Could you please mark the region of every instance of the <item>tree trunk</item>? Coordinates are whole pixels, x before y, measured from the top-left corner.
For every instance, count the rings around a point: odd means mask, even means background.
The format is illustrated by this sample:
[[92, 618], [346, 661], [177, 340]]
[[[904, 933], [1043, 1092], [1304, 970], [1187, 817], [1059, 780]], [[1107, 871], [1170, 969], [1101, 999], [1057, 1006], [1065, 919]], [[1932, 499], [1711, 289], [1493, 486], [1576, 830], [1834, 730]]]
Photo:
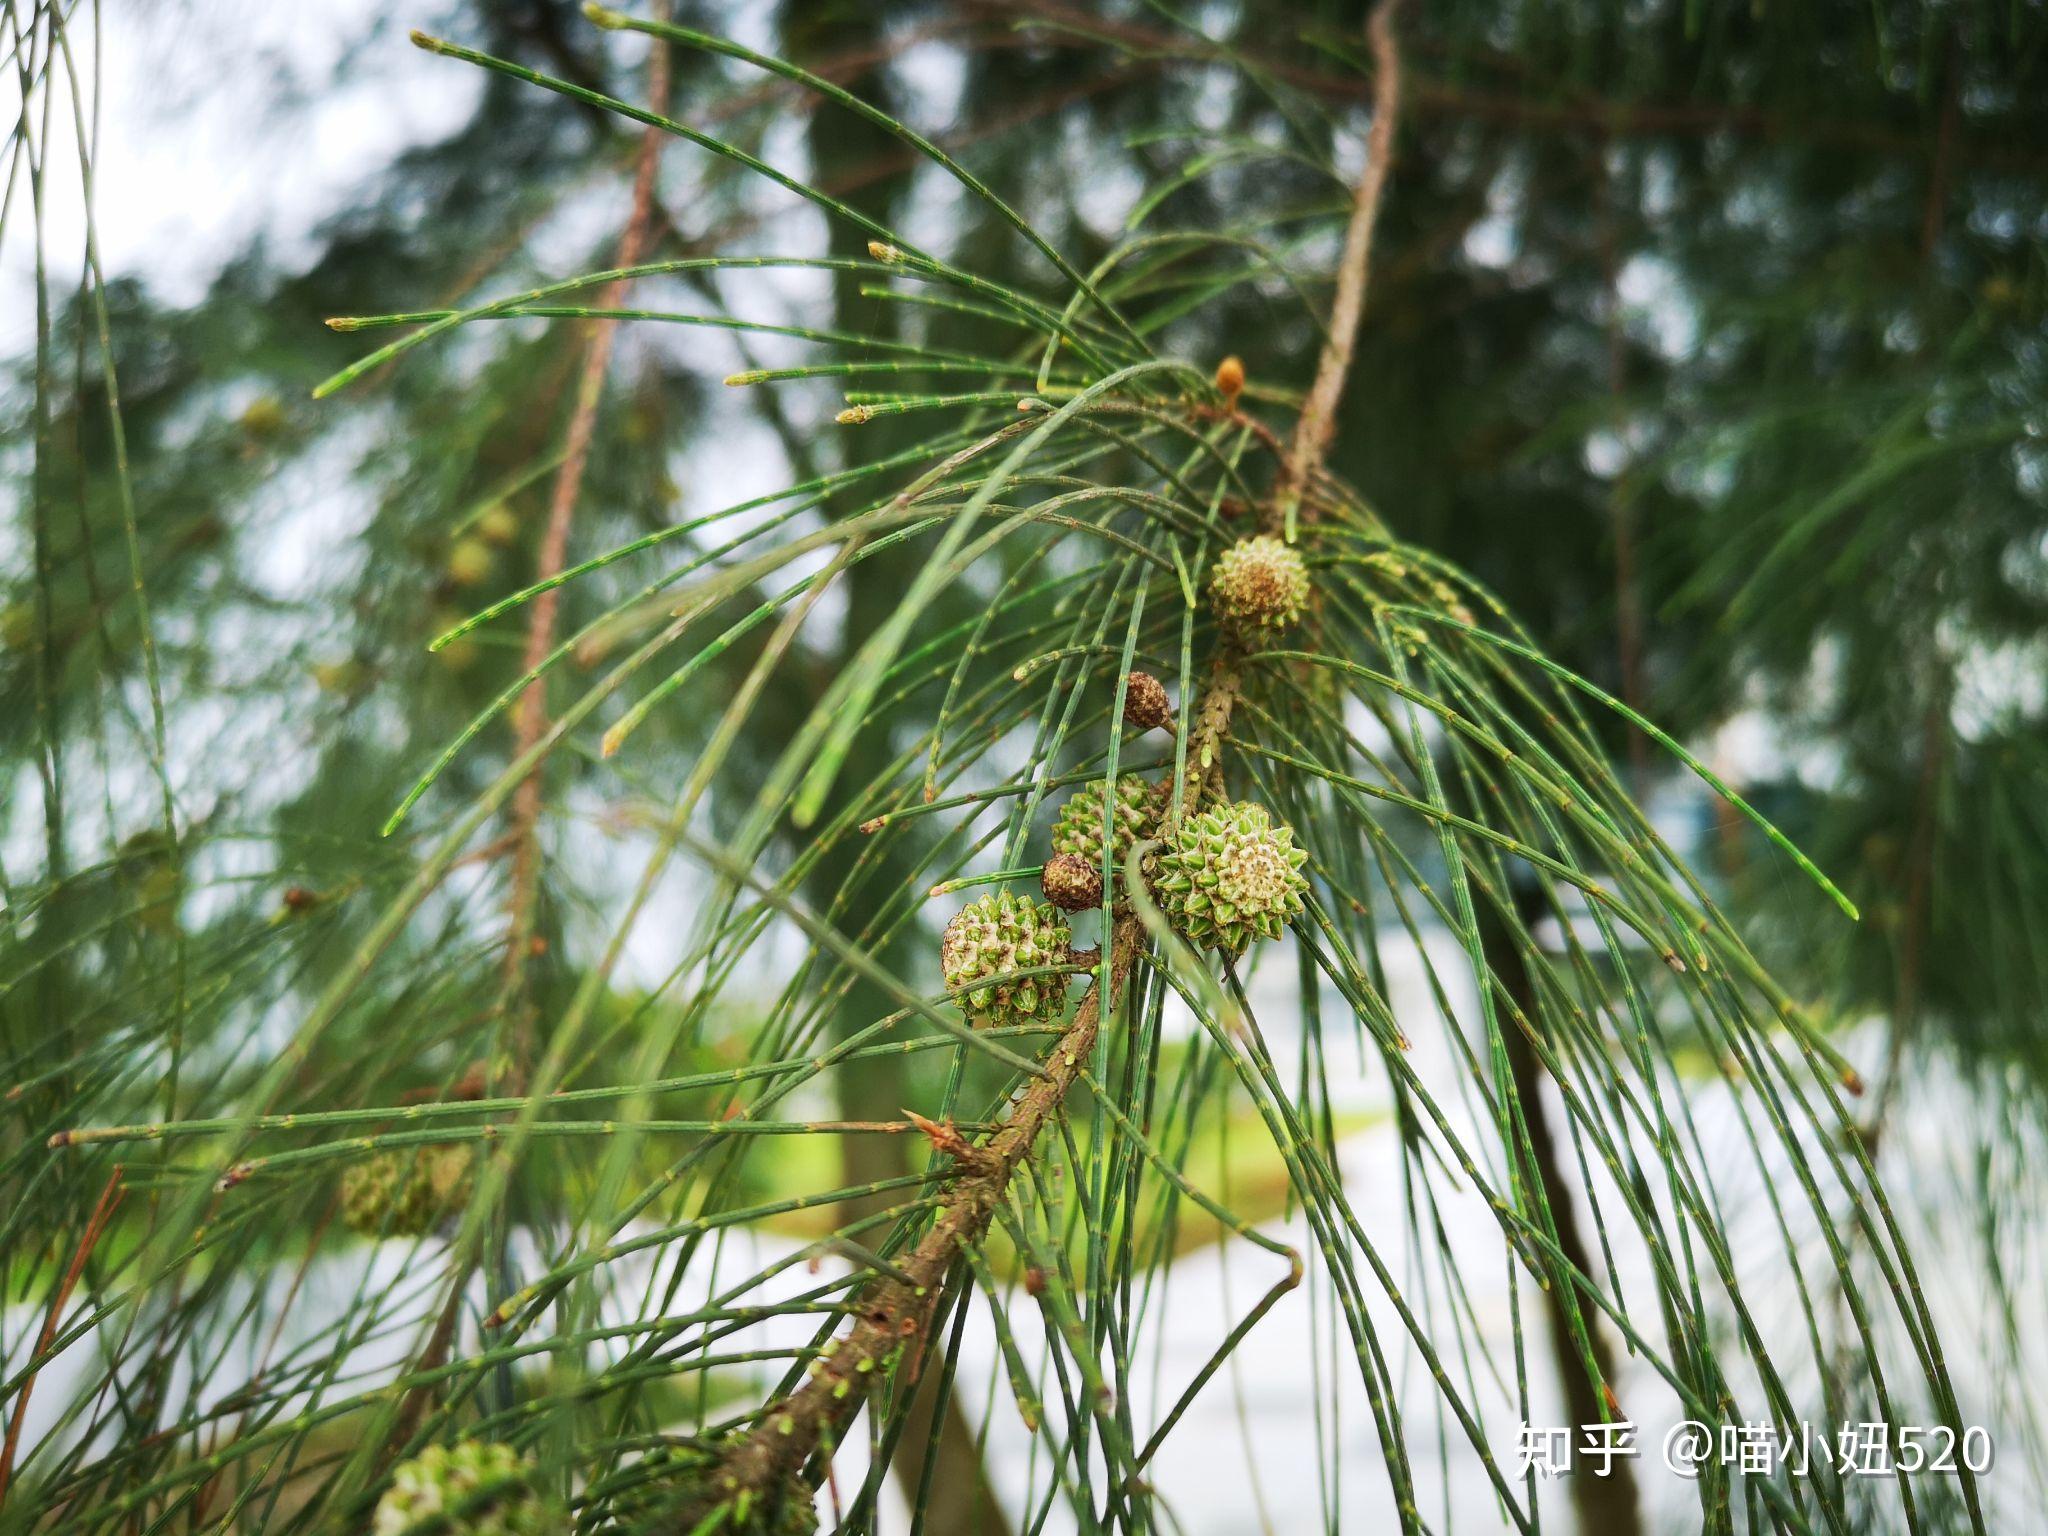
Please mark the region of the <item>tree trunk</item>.
[[[1576, 1211], [1575, 1181], [1567, 1176], [1542, 1089], [1545, 1071], [1530, 1041], [1512, 1020], [1502, 1020], [1501, 1031], [1515, 1091], [1527, 1129], [1537, 1175], [1554, 1225], [1558, 1247], [1575, 1268], [1590, 1276], [1597, 1272]], [[1576, 1465], [1568, 1482], [1581, 1536], [1641, 1536], [1644, 1529], [1631, 1461], [1617, 1458], [1604, 1478]], [[1555, 1276], [1544, 1296], [1544, 1309], [1569, 1424], [1576, 1428], [1607, 1422], [1609, 1414], [1596, 1384], [1587, 1373], [1565, 1304], [1566, 1281]], [[1486, 961], [1523, 1015], [1533, 1021], [1538, 1017], [1534, 987], [1520, 948], [1496, 912], [1482, 906], [1479, 922]], [[1591, 1352], [1602, 1379], [1611, 1385], [1615, 1378], [1612, 1348], [1594, 1313], [1580, 1307]], [[1518, 925], [1528, 934], [1541, 914], [1541, 899], [1533, 887], [1520, 887], [1514, 895]]]

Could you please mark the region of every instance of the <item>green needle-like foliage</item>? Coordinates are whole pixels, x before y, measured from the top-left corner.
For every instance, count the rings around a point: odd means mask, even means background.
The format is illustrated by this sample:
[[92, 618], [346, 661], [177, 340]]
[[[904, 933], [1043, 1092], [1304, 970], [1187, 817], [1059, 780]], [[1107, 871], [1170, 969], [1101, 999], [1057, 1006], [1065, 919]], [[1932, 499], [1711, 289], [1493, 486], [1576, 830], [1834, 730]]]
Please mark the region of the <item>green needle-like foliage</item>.
[[[1259, 50], [1166, 7], [1020, 11], [981, 38], [965, 92], [1031, 114], [1156, 73], [1123, 133], [1143, 180], [1122, 231], [1038, 218], [1028, 162], [915, 128], [875, 70], [905, 18], [792, 13], [786, 58], [638, 9], [415, 39], [486, 92], [472, 132], [501, 168], [437, 213], [458, 221], [467, 277], [374, 266], [319, 332], [308, 280], [237, 304], [288, 316], [290, 396], [263, 395], [188, 444], [139, 339], [147, 305], [89, 269], [69, 316], [39, 287], [22, 598], [5, 609], [11, 831], [5, 882], [0, 1530], [93, 1532], [879, 1529], [892, 1464], [925, 1530], [951, 1498], [1028, 1530], [1203, 1530], [1178, 1443], [1257, 1371], [1262, 1335], [1302, 1318], [1314, 1369], [1307, 1467], [1329, 1529], [1559, 1528], [1567, 1502], [1516, 1465], [1515, 1425], [1564, 1416], [1720, 1425], [1977, 1422], [1856, 1102], [1864, 1071], [1750, 918], [1789, 905], [1827, 947], [1855, 950], [1858, 885], [1809, 853], [1672, 734], [1632, 680], [1566, 656], [1442, 546], [1443, 506], [1399, 506], [1403, 488], [1507, 454], [1495, 444], [1410, 476], [1403, 432], [1374, 411], [1458, 365], [1418, 275], [1447, 240], [1419, 211], [1556, 171], [1476, 142], [1433, 155], [1404, 195], [1406, 135], [1465, 86], [1417, 72], [1494, 23], [1381, 3], [1368, 38], [1304, 6]], [[1744, 514], [1810, 471], [1800, 400], [1758, 401], [1731, 427], [1745, 493], [1656, 547], [1678, 634], [1722, 598], [1779, 666], [1826, 629], [1800, 602], [1850, 573], [1834, 525], [1872, 484], [2006, 441], [1998, 387], [1963, 402], [1935, 383], [1871, 399], [1829, 445], [1840, 492], [1769, 526]], [[183, 476], [286, 486], [320, 439], [366, 457], [375, 487], [349, 592], [288, 600], [202, 565], [226, 531]], [[1687, 1491], [1685, 1529], [1800, 1532], [2002, 1530], [1970, 1466], [1947, 1478], [1745, 1477], [1711, 1464]], [[626, 144], [693, 178], [688, 235], [659, 175], [640, 199], [648, 247], [543, 269], [525, 250], [541, 170], [610, 187]], [[89, 114], [71, 7], [4, 3], [24, 107], [12, 154], [40, 208], [50, 109]], [[757, 411], [791, 471], [777, 488], [677, 486], [672, 447]], [[1697, 870], [1643, 807], [1650, 778], [1705, 787], [1763, 880]], [[1189, 1251], [1212, 1242], [1255, 1271], [1185, 1353]], [[1654, 25], [1715, 57], [1790, 18], [1680, 7]], [[2017, 836], [2040, 831], [2024, 772], [2002, 759], [1970, 769]], [[597, 334], [666, 361], [577, 403]], [[1037, 896], [1055, 854], [1095, 866], [1099, 908], [1060, 914]], [[1347, 1084], [1385, 1087], [1384, 1160], [1358, 1167]], [[1149, 730], [1126, 714], [1136, 672], [1179, 702]], [[1963, 1012], [1970, 993], [2024, 990], [2025, 965], [1938, 989]], [[1194, 127], [1221, 79], [1257, 121]], [[1956, 857], [1972, 832], [1929, 812], [1926, 859]], [[672, 360], [732, 357], [730, 403]], [[1935, 401], [1982, 421], [1965, 443], [1933, 428]], [[1850, 627], [1859, 668], [1888, 655], [1877, 624]], [[560, 486], [575, 536], [544, 554]], [[667, 83], [627, 88], [608, 48]], [[1858, 549], [1914, 539], [1873, 520]], [[1608, 1529], [1649, 1529], [1631, 1494]]]

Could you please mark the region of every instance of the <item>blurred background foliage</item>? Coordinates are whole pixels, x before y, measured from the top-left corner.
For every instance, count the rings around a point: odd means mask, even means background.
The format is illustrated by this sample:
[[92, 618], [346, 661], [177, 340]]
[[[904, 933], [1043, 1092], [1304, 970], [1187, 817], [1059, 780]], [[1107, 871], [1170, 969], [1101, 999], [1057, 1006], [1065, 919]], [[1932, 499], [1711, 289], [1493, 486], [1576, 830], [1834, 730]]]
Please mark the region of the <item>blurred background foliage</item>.
[[[1395, 528], [1489, 583], [1550, 651], [1694, 743], [1721, 744], [1755, 798], [1857, 898], [1872, 919], [1844, 937], [1811, 891], [1729, 855], [1730, 908], [1750, 915], [1773, 960], [1846, 1011], [1876, 1013], [2032, 1075], [2041, 970], [2043, 622], [2044, 113], [2037, 63], [2048, 24], [2034, 5], [1713, 7], [1672, 2], [1629, 9], [1434, 5], [1413, 24], [1417, 83], [1367, 329], [1333, 461]], [[502, 627], [430, 656], [425, 639], [527, 580], [583, 338], [575, 326], [503, 322], [316, 404], [309, 387], [362, 350], [325, 317], [452, 305], [610, 263], [634, 126], [502, 77], [482, 78], [464, 121], [361, 178], [289, 261], [252, 236], [192, 304], [168, 304], [131, 276], [107, 293], [141, 541], [188, 815], [290, 839], [310, 881], [374, 882], [395, 851], [361, 839], [432, 752], [515, 674], [518, 648]], [[1166, 7], [824, 5], [748, 8], [759, 38], [959, 145], [1083, 266], [1129, 227], [1276, 230], [1345, 201], [1346, 116], [1366, 95], [1345, 6], [1220, 7], [1202, 26], [1224, 51], [1291, 88], [1283, 104], [1334, 160], [1275, 152], [1275, 99], [1228, 81]], [[142, 664], [88, 310], [53, 271], [42, 394], [32, 352], [16, 358], [8, 428], [20, 490], [45, 439], [47, 620], [32, 559], [16, 560], [4, 620], [10, 750], [30, 762], [45, 689], [59, 754], [99, 768], [68, 795], [66, 863], [101, 862], [155, 818], [132, 773]], [[733, 347], [627, 329], [599, 434], [577, 548], [604, 550], [711, 506], [705, 450], [733, 434], [802, 478], [840, 462], [825, 389], [720, 395]], [[1019, 260], [990, 218], [872, 129], [818, 130], [805, 94], [687, 55], [674, 88], [740, 144], [797, 150], [819, 185], [878, 215], [941, 227], [965, 266], [998, 274]], [[337, 91], [418, 23], [534, 67], [632, 97], [630, 67], [569, 5], [537, 1], [367, 22], [334, 64]], [[734, 173], [674, 157], [659, 205], [657, 255], [724, 248], [813, 218]], [[1242, 354], [1254, 379], [1297, 377], [1320, 338], [1273, 284], [1239, 288], [1173, 337], [1189, 356]], [[122, 25], [193, 62], [238, 19], [230, 5], [145, 7]], [[885, 335], [898, 321], [849, 274], [798, 323]], [[442, 781], [453, 805], [495, 776], [508, 741], [485, 738]], [[548, 923], [556, 934], [577, 901], [575, 860], [549, 860]], [[572, 614], [616, 602], [632, 578], [601, 573], [566, 592]], [[16, 865], [33, 869], [33, 780], [15, 782]], [[918, 313], [920, 337], [985, 342], [968, 315]], [[277, 900], [251, 885], [181, 911], [181, 922]], [[718, 278], [640, 299], [709, 309]], [[861, 435], [880, 455], [918, 429], [882, 420]], [[197, 723], [183, 702], [232, 694], [247, 705]], [[18, 497], [13, 547], [29, 556], [28, 500]], [[551, 765], [573, 803], [574, 757]], [[688, 719], [654, 721], [687, 747]]]
[[[2048, 1077], [2048, 444], [2048, 9], [2025, 0], [1435, 4], [1408, 14], [1409, 103], [1354, 373], [1330, 464], [1392, 529], [1491, 585], [1546, 650], [1662, 723], [1765, 810], [1863, 909], [1855, 927], [1614, 719], [1598, 721], [1645, 803], [1702, 849], [1716, 897], [1786, 986], [1857, 1038], [1873, 1140], [1901, 1072], [1932, 1056], [1982, 1086], [1985, 1142], [2031, 1137]], [[6, 1183], [66, 1222], [2, 1215], [13, 1302], [74, 1251], [100, 1177], [36, 1154], [91, 1075], [97, 1119], [149, 1118], [166, 1099], [164, 1051], [141, 1046], [139, 995], [218, 1028], [182, 1043], [178, 1069], [225, 1102], [269, 1072], [296, 1009], [345, 967], [428, 846], [505, 771], [515, 739], [496, 722], [455, 757], [397, 836], [378, 831], [436, 754], [521, 673], [522, 624], [492, 623], [431, 653], [429, 639], [532, 580], [588, 329], [529, 317], [473, 326], [318, 402], [312, 386], [369, 349], [328, 317], [455, 307], [613, 264], [640, 134], [636, 125], [511, 79], [448, 67], [420, 78], [452, 104], [446, 122], [350, 179], [295, 239], [252, 226], [200, 280], [163, 292], [144, 261], [81, 288], [78, 257], [31, 235], [66, 166], [62, 129], [15, 130], [5, 253], [12, 317], [0, 444], [9, 485], [0, 685], [10, 966], [0, 1037], [10, 1074]], [[677, 18], [769, 48], [892, 110], [964, 159], [1082, 269], [1148, 227], [1232, 233], [1263, 276], [1189, 308], [1163, 339], [1181, 357], [1243, 356], [1253, 387], [1307, 378], [1370, 84], [1350, 4], [1212, 3], [680, 4]], [[617, 760], [575, 740], [549, 758], [532, 939], [507, 958], [508, 860], [466, 859], [402, 935], [376, 995], [291, 1065], [298, 1100], [369, 1106], [443, 1094], [480, 1069], [476, 1042], [508, 1011], [545, 1031], [593, 973], [625, 865], [607, 848], [647, 837], [716, 717], [656, 710]], [[757, 320], [767, 330], [621, 329], [570, 543], [581, 559], [850, 462], [836, 380], [728, 390], [725, 375], [792, 361], [785, 326], [982, 354], [1014, 340], [987, 314], [892, 296], [850, 271], [825, 282], [709, 271], [641, 282], [634, 306]], [[645, 98], [644, 55], [557, 0], [376, 8], [313, 66], [268, 70], [235, 0], [125, 6], [105, 32], [193, 92], [248, 89], [285, 137], [313, 132], [305, 100], [381, 84], [411, 25], [629, 101]], [[1046, 274], [1003, 224], [893, 139], [727, 59], [676, 51], [676, 113], [945, 249], [959, 266], [1028, 288]], [[662, 160], [648, 253], [865, 250], [865, 236], [681, 146]], [[904, 551], [854, 566], [832, 600], [836, 646], [810, 634], [738, 746], [737, 769], [765, 775], [849, 654], [894, 608], [919, 557]], [[618, 609], [569, 662], [586, 679], [668, 613], [635, 601], [660, 554], [598, 568], [563, 589], [563, 635]], [[639, 1050], [653, 975], [603, 989], [565, 1084]], [[947, 1070], [941, 1052], [841, 1074], [841, 1114], [888, 1114]], [[748, 1024], [737, 1004], [659, 1068], [667, 1076], [735, 1065]], [[848, 1137], [841, 1181], [882, 1181], [905, 1169], [901, 1139]], [[929, 425], [904, 415], [858, 428], [867, 463], [923, 442]], [[561, 1201], [588, 1171], [564, 1160], [525, 1170], [517, 1200]], [[711, 661], [711, 692], [736, 690], [764, 653], [756, 632]], [[132, 104], [101, 99], [100, 154], [118, 158]], [[974, 594], [947, 591], [921, 633], [971, 624]], [[865, 782], [903, 742], [864, 739], [845, 781]], [[31, 6], [9, 0], [17, 68], [33, 62]], [[803, 889], [824, 910], [848, 873], [827, 857]], [[125, 441], [112, 440], [99, 338], [105, 328]], [[185, 183], [199, 218], [211, 166]], [[848, 1021], [887, 1011], [854, 991]], [[922, 948], [881, 958], [927, 973]]]

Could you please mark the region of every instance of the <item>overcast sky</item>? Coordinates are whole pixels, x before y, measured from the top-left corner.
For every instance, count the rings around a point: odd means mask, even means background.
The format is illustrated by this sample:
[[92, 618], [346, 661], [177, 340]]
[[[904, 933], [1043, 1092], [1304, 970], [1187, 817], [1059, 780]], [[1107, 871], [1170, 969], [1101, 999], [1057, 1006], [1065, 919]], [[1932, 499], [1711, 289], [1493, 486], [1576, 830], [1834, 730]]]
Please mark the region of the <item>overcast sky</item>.
[[[254, 0], [107, 5], [97, 62], [89, 12], [75, 16], [69, 31], [91, 135], [96, 111], [95, 226], [107, 276], [145, 276], [156, 297], [177, 303], [196, 301], [220, 266], [257, 237], [286, 266], [312, 257], [317, 226], [406, 148], [450, 133], [473, 111], [482, 76], [452, 68], [409, 45], [403, 10], [372, 0], [334, 0], [282, 5]], [[84, 254], [84, 200], [72, 95], [61, 88], [50, 108], [43, 240], [54, 295], [74, 287]], [[16, 354], [33, 341], [34, 213], [25, 175], [15, 187], [0, 255], [0, 352]], [[4, 78], [6, 119], [18, 122], [21, 97], [12, 70]], [[426, 5], [413, 20], [434, 20]]]

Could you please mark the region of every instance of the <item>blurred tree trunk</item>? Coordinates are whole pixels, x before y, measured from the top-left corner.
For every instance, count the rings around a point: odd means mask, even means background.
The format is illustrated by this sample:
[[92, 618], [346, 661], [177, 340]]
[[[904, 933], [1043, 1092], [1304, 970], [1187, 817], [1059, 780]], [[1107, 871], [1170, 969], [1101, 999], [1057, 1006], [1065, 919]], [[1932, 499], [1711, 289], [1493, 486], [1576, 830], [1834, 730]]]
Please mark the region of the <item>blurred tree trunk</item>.
[[[1535, 1166], [1554, 1225], [1559, 1248], [1574, 1267], [1588, 1276], [1596, 1275], [1592, 1254], [1579, 1224], [1574, 1181], [1566, 1172], [1543, 1091], [1546, 1071], [1521, 1027], [1504, 1019], [1501, 1031], [1515, 1091], [1525, 1121]], [[1576, 1466], [1568, 1482], [1581, 1536], [1641, 1536], [1644, 1530], [1638, 1493], [1630, 1461], [1617, 1458], [1605, 1477]], [[1565, 1304], [1564, 1282], [1554, 1278], [1542, 1301], [1574, 1445], [1578, 1443], [1578, 1428], [1607, 1422], [1610, 1410], [1586, 1370]], [[1479, 920], [1485, 960], [1525, 1017], [1537, 1018], [1535, 989], [1520, 947], [1496, 911], [1482, 903]], [[1611, 1387], [1615, 1377], [1613, 1351], [1596, 1315], [1582, 1305], [1581, 1314], [1592, 1356], [1602, 1379]], [[1544, 913], [1541, 895], [1532, 885], [1517, 885], [1513, 893], [1517, 924], [1527, 936]]]

